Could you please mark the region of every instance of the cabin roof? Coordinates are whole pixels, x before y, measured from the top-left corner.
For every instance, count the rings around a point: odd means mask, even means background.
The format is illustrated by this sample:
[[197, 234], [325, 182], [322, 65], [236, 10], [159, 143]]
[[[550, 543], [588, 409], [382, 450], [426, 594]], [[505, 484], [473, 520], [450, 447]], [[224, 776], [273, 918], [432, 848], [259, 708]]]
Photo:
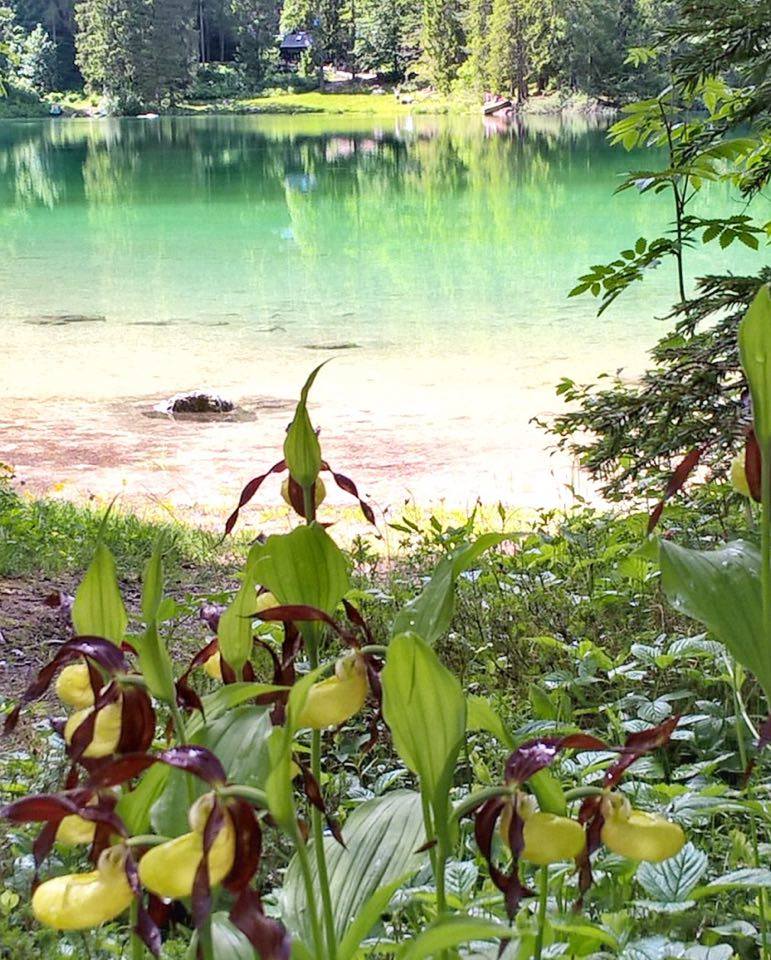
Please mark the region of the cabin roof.
[[304, 50], [312, 47], [312, 39], [309, 33], [305, 31], [297, 31], [285, 35], [280, 45], [280, 49], [285, 50]]

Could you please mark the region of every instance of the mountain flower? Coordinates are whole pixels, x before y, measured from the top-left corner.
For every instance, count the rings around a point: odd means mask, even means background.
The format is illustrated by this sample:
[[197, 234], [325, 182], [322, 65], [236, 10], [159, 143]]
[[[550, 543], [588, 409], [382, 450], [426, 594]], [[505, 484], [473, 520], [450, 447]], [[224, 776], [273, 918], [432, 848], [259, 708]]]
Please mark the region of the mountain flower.
[[538, 811], [533, 797], [521, 793], [505, 807], [500, 820], [501, 835], [507, 846], [511, 847], [510, 836], [515, 806], [523, 823], [522, 833], [523, 845], [519, 858], [530, 863], [543, 866], [553, 863], [575, 859], [584, 849], [586, 842], [584, 829], [578, 822], [570, 818], [546, 812]]
[[601, 830], [601, 841], [613, 852], [633, 860], [655, 862], [660, 862], [675, 856], [685, 844], [685, 834], [680, 826], [660, 815], [634, 809], [626, 798], [618, 794], [609, 794], [602, 802], [603, 824]]
[[[188, 813], [191, 832], [154, 847], [143, 856], [139, 864], [139, 875], [141, 883], [149, 890], [159, 896], [169, 899], [177, 899], [191, 896], [197, 872], [204, 854], [204, 836], [207, 823], [217, 801], [214, 793], [208, 793], [195, 802]], [[222, 882], [232, 869], [235, 858], [236, 836], [233, 820], [227, 811], [223, 811], [223, 820], [208, 852], [209, 883], [213, 887]]]
[[96, 870], [80, 874], [69, 874], [52, 878], [38, 886], [32, 897], [32, 910], [38, 920], [45, 925], [60, 930], [74, 930], [87, 929], [113, 919], [123, 912], [130, 904], [134, 895], [129, 883], [125, 868], [126, 848], [119, 845], [105, 849], [100, 856]]
[[[83, 752], [82, 757], [89, 759], [97, 759], [112, 755], [116, 752], [121, 736], [123, 712], [123, 704], [121, 698], [98, 709], [90, 742]], [[77, 730], [81, 725], [94, 711], [94, 706], [72, 713], [67, 721], [64, 731], [64, 738], [67, 744], [71, 744]]]
[[334, 675], [313, 685], [310, 689], [306, 701], [298, 719], [298, 726], [319, 729], [337, 726], [350, 718], [362, 709], [369, 689], [366, 664], [362, 656], [354, 654], [342, 657], [336, 662]]
[[89, 669], [85, 662], [67, 665], [60, 673], [57, 679], [55, 690], [57, 697], [65, 704], [80, 710], [93, 706], [94, 698]]

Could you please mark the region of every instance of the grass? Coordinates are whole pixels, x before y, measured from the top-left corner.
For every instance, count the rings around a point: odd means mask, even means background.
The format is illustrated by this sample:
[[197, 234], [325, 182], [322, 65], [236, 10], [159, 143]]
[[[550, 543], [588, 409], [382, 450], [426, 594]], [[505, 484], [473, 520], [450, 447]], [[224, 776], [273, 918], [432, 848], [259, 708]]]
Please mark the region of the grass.
[[183, 105], [182, 111], [189, 109], [197, 113], [247, 112], [252, 113], [285, 114], [308, 113], [334, 115], [348, 114], [380, 116], [407, 115], [415, 113], [440, 114], [467, 109], [465, 102], [435, 95], [418, 99], [411, 103], [402, 103], [391, 93], [379, 95], [368, 93], [323, 93], [318, 91], [305, 93], [277, 93], [209, 103], [191, 102]]

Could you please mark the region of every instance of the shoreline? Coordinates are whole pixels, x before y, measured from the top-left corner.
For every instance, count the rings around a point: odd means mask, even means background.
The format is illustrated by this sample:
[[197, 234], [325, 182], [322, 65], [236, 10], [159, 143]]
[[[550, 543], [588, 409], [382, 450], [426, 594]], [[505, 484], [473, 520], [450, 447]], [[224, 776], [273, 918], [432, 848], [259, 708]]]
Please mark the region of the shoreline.
[[[151, 119], [177, 117], [275, 115], [358, 116], [379, 117], [402, 116], [472, 116], [504, 126], [513, 124], [519, 119], [534, 116], [574, 116], [608, 118], [615, 116], [619, 109], [587, 95], [573, 92], [558, 92], [530, 97], [524, 104], [516, 106], [510, 116], [484, 116], [479, 101], [470, 95], [416, 95], [407, 100], [391, 92], [382, 94], [328, 90], [299, 93], [290, 92], [207, 100], [188, 100], [157, 113], [139, 114], [108, 114], [100, 112], [98, 104], [69, 90], [62, 95], [52, 94], [36, 101], [28, 94], [19, 99], [0, 99], [0, 120], [67, 119]], [[50, 113], [55, 104], [63, 111], [58, 116]]]

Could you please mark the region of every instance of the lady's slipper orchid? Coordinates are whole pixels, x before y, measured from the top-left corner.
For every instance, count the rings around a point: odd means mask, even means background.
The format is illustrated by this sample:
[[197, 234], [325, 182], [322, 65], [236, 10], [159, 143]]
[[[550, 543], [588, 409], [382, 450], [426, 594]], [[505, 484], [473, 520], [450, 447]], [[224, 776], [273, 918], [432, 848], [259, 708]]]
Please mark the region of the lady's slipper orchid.
[[653, 862], [660, 862], [675, 856], [685, 844], [685, 834], [679, 825], [657, 814], [633, 809], [626, 798], [617, 794], [610, 794], [602, 802], [603, 825], [601, 831], [601, 841], [613, 852], [633, 860]]
[[[218, 649], [203, 663], [203, 668], [206, 674], [213, 679], [221, 682], [223, 680], [221, 655]], [[255, 606], [255, 614], [261, 613], [262, 611], [279, 606], [279, 602], [271, 591], [265, 591], [257, 595]]]
[[524, 845], [520, 853], [520, 859], [541, 866], [574, 859], [584, 850], [586, 842], [584, 828], [576, 821], [570, 818], [536, 810], [535, 798], [521, 793], [514, 802], [507, 804], [501, 816], [500, 831], [505, 843], [509, 846], [509, 835], [514, 809], [514, 803], [523, 823], [523, 837]]
[[313, 685], [310, 689], [304, 706], [298, 719], [298, 726], [319, 729], [337, 726], [350, 718], [361, 710], [365, 702], [369, 688], [366, 664], [362, 656], [355, 654], [342, 657], [336, 662], [334, 675]]
[[748, 498], [751, 497], [751, 492], [747, 477], [745, 466], [745, 455], [742, 453], [734, 457], [731, 462], [730, 471], [730, 475], [731, 483], [735, 491]]
[[[200, 798], [190, 809], [189, 818], [191, 832], [154, 847], [143, 856], [139, 864], [139, 876], [142, 883], [147, 889], [159, 896], [168, 899], [178, 899], [191, 896], [197, 871], [204, 854], [204, 833], [208, 819], [217, 800], [212, 792]], [[235, 858], [236, 838], [234, 825], [230, 814], [225, 810], [223, 823], [213, 842], [208, 854], [209, 883], [213, 887], [222, 882], [232, 869]]]
[[96, 830], [96, 823], [85, 819], [77, 814], [73, 814], [62, 818], [56, 833], [56, 841], [67, 846], [75, 846], [93, 842]]
[[134, 896], [125, 869], [126, 849], [119, 845], [104, 850], [100, 856], [96, 871], [82, 874], [71, 874], [55, 877], [43, 883], [36, 889], [32, 898], [32, 909], [37, 919], [47, 926], [61, 930], [88, 929], [115, 918], [129, 906]]
[[[292, 486], [293, 482], [288, 476], [283, 482], [281, 488], [281, 493], [282, 499], [296, 510], [298, 506], [298, 500], [302, 502], [302, 488], [296, 483], [293, 491]], [[321, 477], [317, 477], [314, 486], [314, 506], [319, 507], [326, 497], [326, 487]], [[299, 513], [304, 516], [304, 510], [298, 510]], [[297, 492], [299, 489], [299, 498]], [[293, 493], [295, 498], [293, 502]]]
[[60, 673], [57, 679], [55, 690], [57, 696], [64, 704], [79, 709], [84, 709], [93, 705], [94, 697], [89, 670], [86, 662], [67, 665]]
[[[102, 707], [97, 713], [91, 740], [81, 756], [86, 759], [97, 759], [109, 756], [115, 753], [121, 738], [123, 705], [120, 699]], [[64, 731], [64, 740], [71, 745], [76, 730], [95, 709], [91, 707], [72, 714], [67, 721]]]

